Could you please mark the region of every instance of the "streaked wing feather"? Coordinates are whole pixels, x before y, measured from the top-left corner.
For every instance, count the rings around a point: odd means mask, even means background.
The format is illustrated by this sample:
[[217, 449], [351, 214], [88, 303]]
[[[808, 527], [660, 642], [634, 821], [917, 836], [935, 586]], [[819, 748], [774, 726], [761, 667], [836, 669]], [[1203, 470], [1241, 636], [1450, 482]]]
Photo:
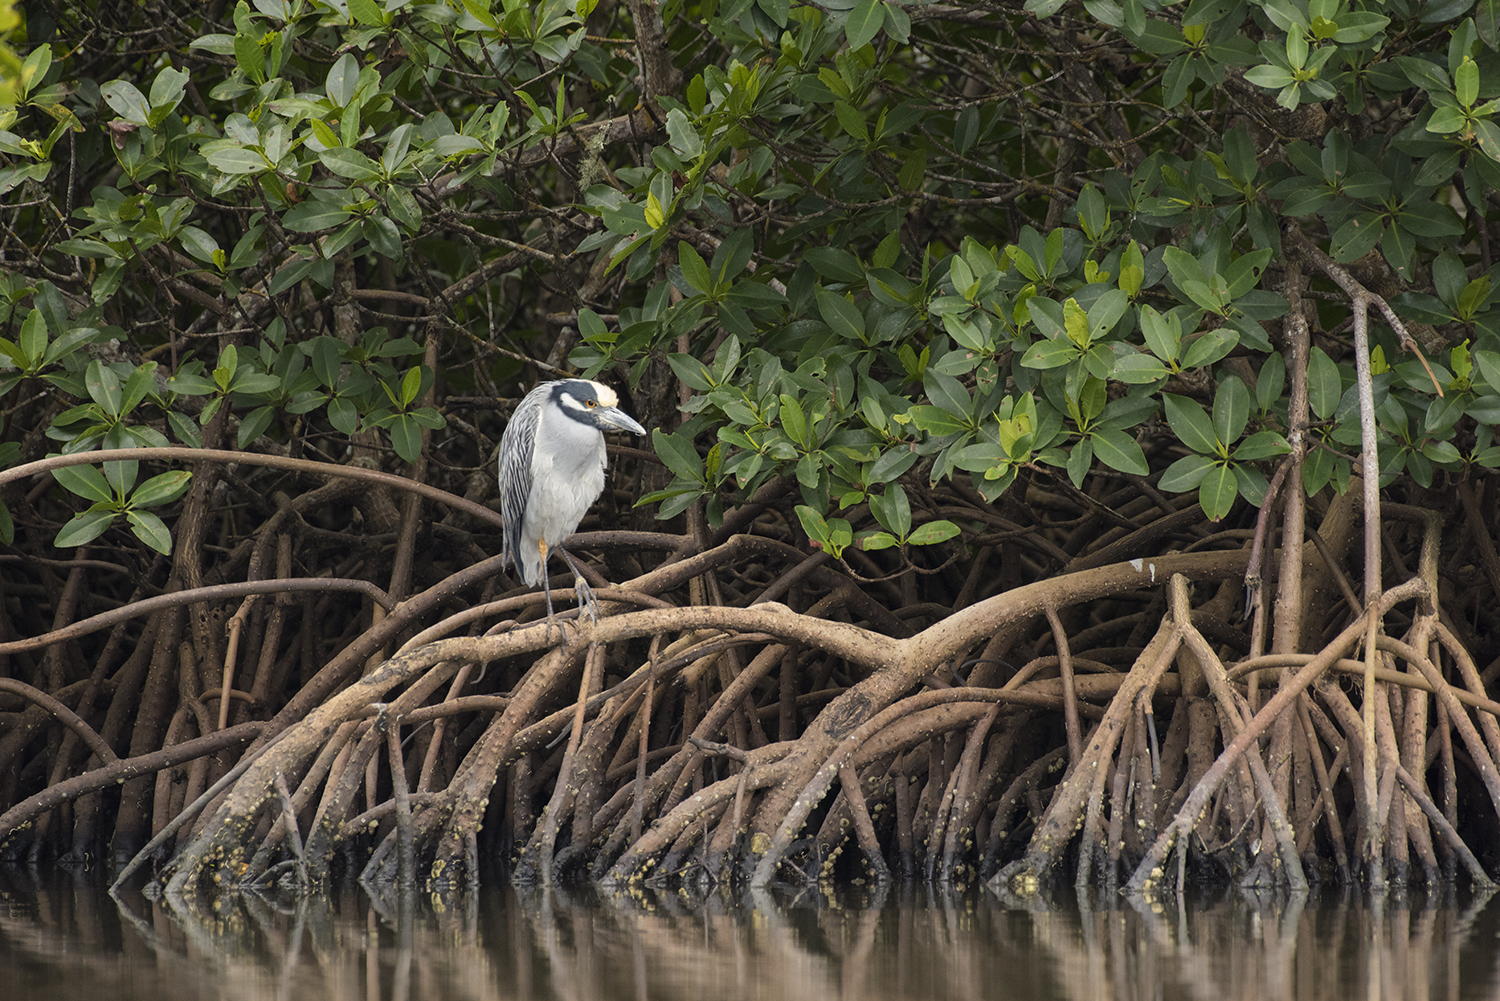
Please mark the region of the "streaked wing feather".
[[504, 526], [503, 557], [519, 570], [521, 566], [520, 555], [521, 535], [528, 499], [532, 485], [532, 457], [541, 414], [543, 397], [534, 390], [522, 401], [502, 435], [498, 464], [498, 480], [501, 498], [501, 510]]

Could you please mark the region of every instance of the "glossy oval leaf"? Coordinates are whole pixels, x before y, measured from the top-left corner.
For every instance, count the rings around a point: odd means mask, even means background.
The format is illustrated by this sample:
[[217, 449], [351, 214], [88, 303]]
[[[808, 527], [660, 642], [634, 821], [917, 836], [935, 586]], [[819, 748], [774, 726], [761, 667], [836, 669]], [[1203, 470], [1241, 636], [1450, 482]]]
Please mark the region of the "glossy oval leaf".
[[71, 548], [86, 544], [104, 533], [109, 527], [115, 516], [115, 511], [96, 506], [73, 517], [58, 533], [52, 542], [55, 548]]
[[1166, 417], [1169, 425], [1180, 441], [1192, 451], [1207, 455], [1216, 454], [1219, 448], [1212, 421], [1201, 405], [1192, 399], [1174, 394], [1164, 393], [1162, 397]]
[[1238, 440], [1243, 433], [1250, 413], [1250, 396], [1242, 380], [1235, 376], [1230, 376], [1221, 382], [1215, 395], [1212, 417], [1214, 432], [1221, 443], [1228, 445]]
[[1091, 438], [1096, 457], [1115, 470], [1130, 474], [1143, 476], [1148, 474], [1150, 470], [1143, 451], [1135, 438], [1126, 432], [1117, 430], [1101, 430], [1094, 433]]
[[925, 523], [913, 531], [907, 540], [910, 545], [930, 545], [940, 543], [959, 535], [961, 530], [958, 525], [946, 520], [938, 520]]
[[1199, 502], [1206, 516], [1213, 521], [1219, 521], [1231, 511], [1239, 493], [1238, 483], [1230, 463], [1214, 463], [1205, 475], [1199, 486]]
[[112, 503], [115, 499], [114, 494], [101, 471], [93, 465], [60, 466], [52, 471], [54, 479], [68, 491], [92, 501], [106, 503]]

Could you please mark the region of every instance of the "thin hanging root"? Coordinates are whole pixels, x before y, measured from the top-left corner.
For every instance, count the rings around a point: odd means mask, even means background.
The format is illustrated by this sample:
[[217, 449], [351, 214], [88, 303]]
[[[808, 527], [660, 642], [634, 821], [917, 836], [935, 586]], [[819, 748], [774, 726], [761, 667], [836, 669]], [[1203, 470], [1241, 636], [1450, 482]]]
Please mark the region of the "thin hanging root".
[[1079, 722], [1071, 652], [1067, 636], [1055, 606], [1049, 604], [1045, 610], [1057, 651], [1058, 665], [1063, 690], [1065, 727], [1071, 763], [1075, 768], [1081, 758], [1082, 746], [1081, 730]]
[[1132, 711], [1128, 718], [1126, 731], [1121, 742], [1122, 753], [1115, 765], [1110, 800], [1111, 811], [1105, 849], [1105, 884], [1108, 889], [1117, 885], [1120, 855], [1123, 849], [1125, 816], [1127, 811], [1128, 785], [1135, 767], [1136, 756], [1133, 752], [1137, 749], [1141, 719], [1140, 714]]
[[1159, 755], [1154, 730], [1154, 715], [1150, 712], [1151, 692], [1143, 692], [1139, 698], [1143, 708], [1137, 729], [1137, 747], [1133, 765], [1134, 773], [1133, 777], [1136, 821], [1133, 830], [1126, 832], [1131, 842], [1138, 847], [1141, 839], [1154, 837], [1157, 787], [1160, 780]]
[[[1450, 827], [1455, 824], [1457, 817], [1457, 777], [1452, 744], [1451, 725], [1445, 703], [1438, 701], [1437, 706], [1439, 749], [1439, 760], [1442, 767], [1444, 816]], [[1453, 855], [1448, 855], [1447, 868], [1451, 871]]]
[[[1500, 775], [1497, 775], [1496, 761], [1490, 746], [1483, 740], [1449, 685], [1438, 670], [1420, 650], [1387, 638], [1382, 641], [1383, 645], [1415, 667], [1431, 685], [1436, 697], [1446, 706], [1450, 719], [1457, 728], [1469, 752], [1478, 766], [1480, 777], [1489, 792], [1496, 810], [1500, 812]], [[1494, 726], [1494, 718], [1486, 713], [1479, 713], [1481, 724], [1488, 731]]]
[[300, 885], [308, 886], [308, 873], [305, 855], [291, 795], [283, 775], [278, 772], [275, 781], [276, 790], [282, 807], [282, 821], [287, 842], [291, 847], [296, 865]]
[[[1468, 694], [1476, 699], [1487, 697], [1483, 681], [1469, 653], [1447, 627], [1435, 620], [1434, 625], [1437, 638], [1442, 646], [1452, 657], [1462, 676]], [[1490, 750], [1492, 763], [1500, 759], [1500, 726], [1494, 712], [1480, 712], [1478, 716], [1479, 724]], [[1450, 684], [1444, 688], [1457, 695]], [[1419, 650], [1422, 645], [1416, 645]]]
[[342, 767], [331, 774], [307, 840], [307, 848], [315, 877], [320, 878], [334, 845], [343, 837], [358, 832], [344, 820], [353, 804], [368, 764], [380, 748], [381, 736], [373, 726], [369, 726]]
[[1490, 889], [1496, 885], [1450, 823], [1412, 775], [1398, 762], [1392, 760], [1387, 763], [1393, 768], [1396, 779], [1407, 793], [1421, 808], [1435, 828], [1442, 834], [1445, 840], [1467, 869], [1476, 887]]
[[937, 846], [945, 840], [945, 835], [956, 795], [960, 774], [959, 767], [947, 768], [947, 757], [951, 756], [953, 749], [950, 743], [933, 740], [929, 745], [928, 789], [937, 789], [935, 808], [926, 812], [931, 822], [930, 828], [922, 834], [920, 840], [927, 845], [924, 869], [926, 879], [929, 883], [937, 881], [940, 856]]
[[1139, 693], [1153, 689], [1171, 664], [1182, 639], [1181, 626], [1165, 618], [1152, 641], [1139, 655], [1088, 743], [1078, 764], [1063, 781], [1034, 832], [1024, 857], [1004, 867], [994, 879], [1013, 886], [1033, 884], [1058, 865], [1092, 798], [1096, 775], [1107, 770], [1104, 763], [1113, 753], [1124, 728], [1124, 720]]
[[891, 881], [891, 874], [880, 847], [857, 774], [847, 763], [840, 770], [841, 787], [849, 805], [858, 843], [871, 870], [872, 877], [882, 883]]
[[[1289, 679], [1284, 679], [1275, 694], [1228, 745], [1209, 770], [1188, 795], [1176, 816], [1144, 856], [1126, 887], [1131, 893], [1144, 894], [1160, 877], [1160, 869], [1179, 835], [1189, 831], [1232, 766], [1279, 714], [1287, 709], [1296, 697], [1321, 676], [1365, 634], [1367, 623], [1362, 618], [1349, 625], [1312, 660], [1301, 668]], [[1427, 583], [1419, 578], [1413, 578], [1386, 591], [1371, 607], [1368, 614], [1382, 616], [1392, 607], [1402, 601], [1427, 597]]]
[[1326, 819], [1329, 830], [1329, 837], [1341, 875], [1347, 880], [1350, 872], [1342, 827], [1338, 814], [1330, 768], [1324, 762], [1319, 740], [1309, 710], [1309, 697], [1304, 693], [1297, 701], [1298, 717], [1308, 745], [1319, 788], [1319, 797], [1310, 811], [1306, 834], [1310, 837], [1320, 811]]
[[584, 731], [586, 709], [592, 690], [592, 680], [598, 670], [602, 669], [603, 648], [597, 645], [590, 645], [584, 664], [567, 745], [559, 771], [552, 798], [544, 812], [543, 824], [535, 833], [527, 851], [525, 865], [538, 867], [538, 876], [542, 885], [550, 885], [552, 881], [554, 850], [562, 816], [570, 807], [578, 791], [574, 776]]
[[[1254, 723], [1247, 707], [1230, 686], [1225, 667], [1199, 631], [1192, 625], [1187, 600], [1187, 581], [1179, 575], [1172, 578], [1170, 587], [1174, 618], [1184, 621], [1183, 631], [1186, 644], [1196, 655], [1211, 692], [1219, 703], [1225, 719], [1238, 722], [1234, 730], [1253, 727]], [[1260, 806], [1265, 812], [1279, 849], [1285, 878], [1294, 891], [1306, 891], [1307, 883], [1295, 845], [1295, 840], [1282, 803], [1258, 750], [1250, 750], [1245, 754], [1260, 798]], [[1233, 732], [1226, 730], [1226, 737], [1234, 736]]]
[[394, 796], [396, 819], [395, 830], [399, 886], [404, 890], [410, 891], [415, 886], [415, 850], [409, 790], [400, 740], [400, 722], [398, 718], [377, 720], [376, 729], [386, 729], [388, 757]]
[[[137, 870], [147, 862], [183, 827], [189, 823], [218, 796], [233, 785], [255, 761], [257, 757], [253, 752], [247, 754], [231, 769], [208, 789], [195, 801], [187, 806], [130, 860], [111, 885], [110, 893], [117, 893]], [[275, 738], [262, 747], [262, 753], [269, 751], [276, 743]]]
[[[1102, 743], [1091, 742], [1089, 754], [1081, 762], [1072, 775], [1085, 775], [1090, 779], [1080, 839], [1079, 861], [1074, 885], [1082, 891], [1091, 884], [1093, 866], [1102, 840], [1100, 833], [1104, 789], [1110, 775], [1116, 749], [1128, 735], [1133, 713], [1121, 712], [1119, 723], [1125, 729], [1113, 728]], [[1132, 700], [1120, 697], [1123, 705]], [[1087, 771], [1083, 768], [1082, 763], [1087, 761]], [[1099, 732], [1107, 729], [1101, 725]]]
[[649, 748], [651, 715], [653, 711], [658, 658], [660, 651], [661, 638], [659, 634], [651, 640], [650, 665], [639, 715], [640, 725], [630, 830], [631, 841], [639, 841], [643, 827], [644, 811], [644, 793], [646, 786], [646, 770]]
[[944, 842], [939, 874], [940, 880], [952, 880], [963, 846], [962, 841], [973, 836], [976, 816], [986, 794], [1014, 739], [1014, 728], [1010, 728], [1009, 739], [998, 753], [992, 749], [993, 762], [986, 762], [986, 770], [980, 772], [979, 761], [994, 725], [1000, 714], [1001, 706], [997, 703], [971, 732], [965, 744], [959, 767], [961, 775]]
[[792, 751], [790, 747], [778, 744], [747, 753], [747, 769], [739, 776], [724, 779], [706, 786], [689, 800], [678, 805], [649, 828], [615, 863], [601, 881], [606, 887], [621, 887], [642, 876], [648, 861], [666, 852], [686, 828], [697, 822], [702, 812], [745, 792], [767, 788], [781, 781], [790, 770], [791, 762], [781, 760]]
[[1011, 702], [1022, 705], [1054, 705], [1054, 700], [1031, 692], [1003, 689], [982, 689], [957, 688], [922, 692], [900, 701], [876, 714], [845, 736], [801, 789], [777, 829], [767, 849], [758, 862], [752, 879], [755, 885], [770, 885], [777, 867], [814, 808], [822, 801], [842, 767], [876, 734], [907, 716], [952, 703], [976, 703]]

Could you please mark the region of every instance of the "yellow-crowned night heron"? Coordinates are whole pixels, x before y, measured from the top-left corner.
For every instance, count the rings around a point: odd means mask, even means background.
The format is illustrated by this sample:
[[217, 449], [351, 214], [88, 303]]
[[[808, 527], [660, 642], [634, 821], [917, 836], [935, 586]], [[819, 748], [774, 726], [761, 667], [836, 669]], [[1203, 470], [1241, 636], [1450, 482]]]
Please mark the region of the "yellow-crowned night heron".
[[602, 430], [620, 429], [644, 436], [646, 429], [618, 408], [618, 397], [608, 386], [584, 379], [566, 379], [540, 384], [525, 396], [503, 433], [499, 448], [498, 477], [504, 533], [503, 557], [515, 566], [524, 584], [533, 585], [540, 579], [546, 595], [549, 633], [553, 619], [548, 568], [548, 552], [558, 551], [574, 573], [580, 610], [586, 609], [597, 622], [597, 605], [587, 582], [562, 544], [575, 530], [584, 514], [602, 492], [607, 455]]

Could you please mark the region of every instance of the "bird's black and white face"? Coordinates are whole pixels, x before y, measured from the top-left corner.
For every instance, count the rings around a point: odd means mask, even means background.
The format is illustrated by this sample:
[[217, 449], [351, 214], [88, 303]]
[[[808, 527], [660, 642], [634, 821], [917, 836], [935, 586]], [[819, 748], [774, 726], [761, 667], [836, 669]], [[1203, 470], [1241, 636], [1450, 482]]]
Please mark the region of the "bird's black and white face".
[[647, 433], [642, 426], [619, 408], [618, 397], [612, 389], [598, 382], [580, 379], [568, 379], [556, 383], [553, 392], [553, 401], [560, 410], [571, 419], [602, 431], [623, 430], [639, 435]]

